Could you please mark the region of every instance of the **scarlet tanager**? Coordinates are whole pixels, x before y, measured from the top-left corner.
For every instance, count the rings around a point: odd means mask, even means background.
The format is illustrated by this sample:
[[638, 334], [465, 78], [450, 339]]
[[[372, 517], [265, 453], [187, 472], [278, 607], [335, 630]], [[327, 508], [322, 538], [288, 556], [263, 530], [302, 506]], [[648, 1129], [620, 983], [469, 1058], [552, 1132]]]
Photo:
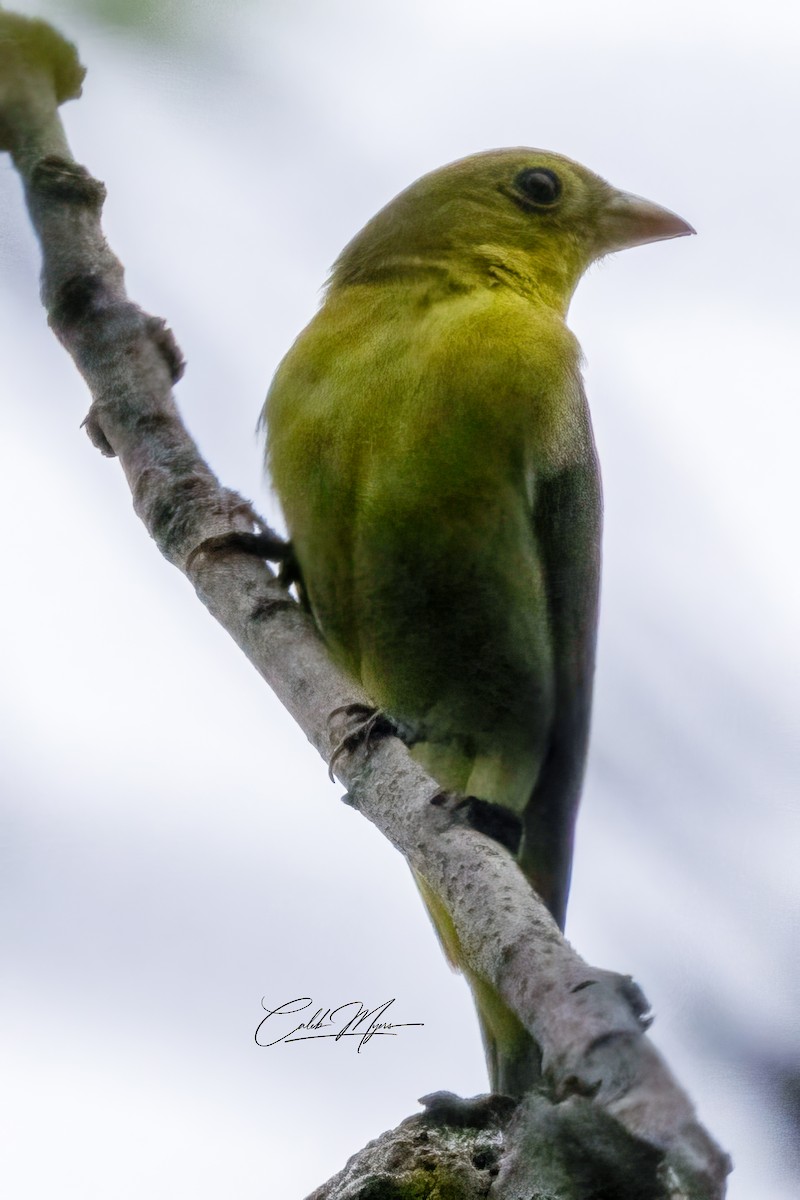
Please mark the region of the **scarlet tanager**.
[[[574, 826], [587, 748], [597, 621], [601, 523], [601, 485], [576, 340], [564, 321], [572, 294], [586, 267], [611, 251], [694, 232], [685, 221], [662, 207], [615, 189], [583, 166], [553, 153], [520, 147], [477, 154], [423, 176], [382, 209], [344, 249], [333, 267], [322, 307], [279, 365], [264, 408], [269, 472], [283, 509], [306, 597], [331, 654], [400, 728], [414, 756], [443, 788], [504, 807], [521, 822], [520, 868], [563, 928], [568, 891]], [[450, 961], [463, 967], [475, 994], [493, 1089], [519, 1095], [536, 1079], [535, 1046], [492, 988], [465, 964], [449, 914], [424, 879], [416, 878]]]

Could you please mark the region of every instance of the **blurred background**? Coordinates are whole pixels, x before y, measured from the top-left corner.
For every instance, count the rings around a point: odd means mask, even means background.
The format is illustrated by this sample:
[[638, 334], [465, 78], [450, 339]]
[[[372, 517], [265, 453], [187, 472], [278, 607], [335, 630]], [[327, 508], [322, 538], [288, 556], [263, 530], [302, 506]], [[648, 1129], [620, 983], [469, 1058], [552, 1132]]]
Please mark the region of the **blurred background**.
[[[522, 143], [557, 150], [690, 219], [700, 236], [611, 257], [580, 284], [569, 319], [582, 344], [606, 495], [604, 582], [593, 738], [567, 934], [589, 962], [636, 975], [656, 1011], [653, 1037], [736, 1163], [732, 1200], [791, 1200], [799, 1155], [797, 683], [798, 206], [799, 20], [788, 3], [491, 0], [242, 0], [226, 3], [42, 0], [16, 9], [50, 19], [78, 44], [89, 71], [83, 98], [62, 110], [75, 155], [109, 186], [104, 229], [125, 265], [131, 297], [172, 324], [189, 364], [176, 395], [187, 424], [218, 475], [276, 519], [253, 427], [277, 361], [315, 310], [328, 268], [342, 246], [380, 206], [421, 173], [475, 150]], [[117, 464], [98, 456], [79, 427], [88, 400], [77, 372], [48, 330], [38, 302], [38, 253], [9, 160], [0, 159], [0, 514], [6, 578], [0, 596], [0, 721], [2, 920], [5, 1173], [13, 1197], [304, 1197], [366, 1142], [416, 1109], [417, 1097], [441, 1087], [471, 1095], [487, 1087], [478, 1029], [465, 983], [447, 969], [403, 861], [328, 783], [325, 768], [247, 662], [146, 538]], [[322, 1008], [361, 998], [370, 1008], [394, 997], [395, 1020], [425, 1023], [357, 1050], [349, 1041], [256, 1047], [261, 1007], [304, 995]]]

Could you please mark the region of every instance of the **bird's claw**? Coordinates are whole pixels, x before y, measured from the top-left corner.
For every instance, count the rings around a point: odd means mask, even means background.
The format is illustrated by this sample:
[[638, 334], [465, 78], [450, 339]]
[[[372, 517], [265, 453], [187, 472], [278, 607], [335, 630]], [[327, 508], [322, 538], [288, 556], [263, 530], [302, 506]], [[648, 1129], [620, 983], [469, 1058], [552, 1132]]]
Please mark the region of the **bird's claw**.
[[265, 560], [284, 563], [291, 554], [291, 545], [270, 531], [252, 532], [234, 530], [223, 534], [207, 538], [192, 551], [191, 559], [201, 553], [205, 554], [222, 553], [230, 551], [243, 551]]
[[516, 856], [519, 851], [523, 831], [522, 822], [516, 814], [501, 805], [473, 796], [464, 796], [457, 793], [440, 791], [432, 797], [431, 803], [438, 807], [448, 808], [456, 820], [492, 838]]
[[334, 748], [328, 762], [328, 777], [334, 782], [334, 768], [338, 759], [343, 753], [352, 751], [359, 743], [363, 743], [368, 751], [370, 742], [374, 738], [399, 735], [398, 726], [381, 710], [358, 702], [337, 707], [329, 714], [329, 724], [333, 723], [335, 718], [344, 715], [344, 724], [349, 726]]
[[233, 552], [244, 552], [266, 561], [280, 563], [278, 581], [288, 589], [292, 584], [300, 581], [300, 574], [291, 542], [278, 536], [255, 511], [248, 501], [239, 497], [230, 515], [245, 516], [256, 527], [256, 531], [234, 530], [204, 539], [187, 557], [187, 569], [191, 568], [195, 560], [202, 555], [215, 555]]

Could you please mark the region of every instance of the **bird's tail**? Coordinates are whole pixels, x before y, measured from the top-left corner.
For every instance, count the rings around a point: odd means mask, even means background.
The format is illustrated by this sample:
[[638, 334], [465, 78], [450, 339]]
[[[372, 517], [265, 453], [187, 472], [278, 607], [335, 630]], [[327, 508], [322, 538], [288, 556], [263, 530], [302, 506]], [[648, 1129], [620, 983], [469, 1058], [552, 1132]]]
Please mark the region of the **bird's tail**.
[[467, 966], [456, 930], [449, 913], [439, 897], [420, 874], [412, 872], [448, 963], [455, 970], [462, 971], [470, 986], [476, 1006], [492, 1091], [511, 1096], [521, 1096], [538, 1083], [541, 1072], [541, 1056], [537, 1044], [490, 983]]

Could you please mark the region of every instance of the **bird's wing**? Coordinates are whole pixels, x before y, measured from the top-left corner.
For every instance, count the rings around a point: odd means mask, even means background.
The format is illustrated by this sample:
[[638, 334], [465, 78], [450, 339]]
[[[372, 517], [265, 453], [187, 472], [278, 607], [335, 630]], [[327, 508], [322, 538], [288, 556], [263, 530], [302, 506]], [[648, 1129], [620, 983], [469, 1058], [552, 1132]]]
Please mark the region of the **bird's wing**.
[[556, 698], [554, 722], [547, 755], [523, 817], [524, 834], [519, 863], [563, 929], [569, 886], [575, 817], [581, 789], [588, 742], [599, 594], [602, 505], [599, 468], [584, 400], [585, 422], [584, 450], [579, 461], [565, 467], [538, 485], [533, 526], [547, 581], [548, 605], [554, 649]]

